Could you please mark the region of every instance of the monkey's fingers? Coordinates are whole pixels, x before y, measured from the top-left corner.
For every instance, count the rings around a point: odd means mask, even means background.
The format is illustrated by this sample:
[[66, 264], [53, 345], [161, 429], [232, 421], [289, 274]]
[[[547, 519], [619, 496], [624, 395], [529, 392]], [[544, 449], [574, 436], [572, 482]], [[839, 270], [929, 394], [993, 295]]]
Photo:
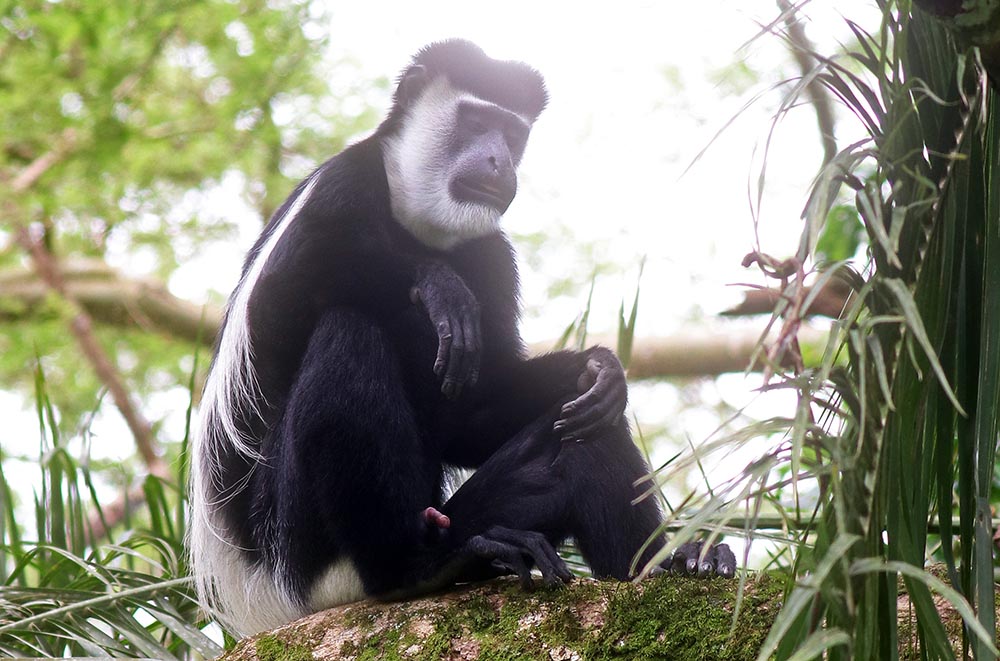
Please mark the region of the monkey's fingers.
[[478, 379], [480, 360], [480, 340], [478, 315], [465, 315], [461, 321], [464, 346], [461, 355], [461, 366], [459, 372], [460, 384], [474, 386]]
[[480, 317], [478, 313], [468, 316], [468, 328], [466, 331], [466, 336], [468, 345], [466, 353], [469, 359], [468, 370], [468, 382], [470, 387], [475, 386], [478, 381], [480, 370], [482, 341]]
[[438, 349], [433, 368], [435, 375], [440, 376], [444, 373], [447, 366], [453, 339], [450, 322], [443, 320], [435, 324], [438, 337]]
[[545, 536], [539, 532], [515, 530], [501, 527], [493, 527], [487, 533], [492, 538], [518, 547], [532, 559], [535, 565], [542, 574], [544, 584], [552, 586], [570, 582], [573, 576], [568, 567]]
[[466, 543], [466, 548], [478, 556], [491, 561], [492, 565], [502, 568], [518, 575], [522, 588], [530, 591], [534, 586], [529, 566], [525, 562], [520, 549], [512, 545], [489, 538], [484, 535], [478, 535], [469, 539]]
[[465, 351], [465, 342], [463, 326], [456, 318], [449, 325], [452, 331], [449, 337], [447, 359], [442, 386], [442, 393], [450, 399], [456, 399], [460, 393], [464, 382], [462, 371], [463, 355]]
[[457, 399], [465, 385], [470, 384], [472, 370], [478, 371], [479, 349], [478, 338], [473, 336], [474, 330], [473, 324], [468, 318], [462, 319], [452, 319], [451, 327], [454, 331], [448, 356], [448, 361], [442, 384], [442, 392], [451, 399]]
[[675, 552], [669, 564], [669, 568], [673, 573], [688, 576], [696, 576], [700, 578], [716, 576], [727, 578], [731, 578], [735, 575], [736, 567], [736, 559], [734, 554], [727, 544], [721, 543], [712, 546], [706, 549], [702, 541], [695, 541], [681, 545]]
[[[609, 409], [596, 419], [586, 424], [573, 418], [568, 425], [560, 430], [561, 435], [560, 440], [564, 442], [579, 441], [588, 441], [598, 436], [601, 432], [615, 426], [622, 421], [622, 411], [615, 409]], [[595, 413], [600, 413], [600, 409], [594, 408]]]
[[466, 385], [473, 386], [478, 379], [481, 353], [480, 326], [478, 310], [464, 309], [459, 314], [450, 316], [447, 320], [438, 325], [439, 333], [439, 348], [435, 363], [435, 373], [442, 378], [442, 392], [451, 399], [456, 399]]
[[696, 575], [698, 568], [698, 559], [701, 552], [702, 542], [696, 541], [683, 544], [676, 549], [671, 559], [670, 568], [673, 573], [688, 576]]
[[727, 544], [721, 543], [715, 546], [716, 556], [716, 564], [715, 571], [716, 575], [725, 578], [734, 578], [736, 571], [736, 556]]

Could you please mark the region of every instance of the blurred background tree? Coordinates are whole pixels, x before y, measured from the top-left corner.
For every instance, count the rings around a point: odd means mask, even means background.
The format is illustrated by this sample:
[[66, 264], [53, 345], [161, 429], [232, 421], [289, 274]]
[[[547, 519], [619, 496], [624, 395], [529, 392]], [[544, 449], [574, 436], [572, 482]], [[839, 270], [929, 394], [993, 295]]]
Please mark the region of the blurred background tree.
[[[25, 637], [4, 629], [12, 618], [30, 617], [34, 607], [0, 599], [0, 649], [14, 655], [94, 652], [98, 645], [167, 659], [179, 646], [212, 651], [212, 644], [183, 620], [196, 621], [183, 574], [182, 438], [165, 438], [159, 427], [171, 406], [149, 406], [159, 392], [198, 392], [194, 371], [198, 337], [210, 343], [214, 330], [201, 328], [199, 307], [189, 305], [179, 326], [157, 300], [175, 304], [161, 283], [207, 242], [235, 238], [238, 227], [205, 202], [224, 188], [263, 223], [303, 171], [344, 146], [346, 139], [372, 126], [376, 118], [366, 104], [345, 109], [329, 89], [319, 8], [308, 3], [72, 1], [62, 2], [13, 2], [0, 6], [0, 291], [0, 378], [9, 390], [37, 400], [43, 481], [35, 490], [35, 526], [20, 516], [31, 511], [30, 493], [16, 493], [1, 479], [0, 571], [9, 587], [42, 590], [27, 600], [42, 611], [104, 593], [109, 597], [94, 620], [73, 618], [92, 609], [74, 610], [56, 625], [40, 627], [51, 636]], [[128, 443], [122, 438], [92, 438], [89, 428], [102, 406], [102, 392], [119, 410], [137, 451], [128, 465], [89, 464], [88, 443]], [[124, 259], [140, 261], [149, 281], [122, 280], [111, 266]], [[99, 548], [94, 544], [106, 535], [107, 516], [128, 534], [114, 535], [124, 546]], [[158, 636], [134, 620], [137, 602], [166, 634]], [[68, 627], [96, 643], [67, 644], [57, 636]], [[129, 517], [135, 503], [148, 500], [138, 521]], [[7, 440], [0, 459], [25, 445]], [[367, 92], [362, 88], [343, 96], [355, 102]], [[155, 475], [132, 486], [130, 475]], [[115, 495], [113, 484], [132, 489]], [[146, 583], [165, 584], [144, 593]]]
[[[14, 240], [19, 232], [59, 263], [59, 268], [99, 280], [104, 264], [126, 257], [143, 262], [142, 270], [164, 281], [207, 241], [236, 236], [232, 222], [214, 213], [204, 199], [226, 182], [262, 220], [267, 218], [304, 168], [341, 148], [347, 138], [374, 124], [372, 112], [345, 112], [331, 94], [320, 65], [323, 39], [306, 35], [321, 17], [309, 3], [164, 2], [30, 2], [10, 4], [2, 13], [0, 39], [0, 171], [5, 247], [0, 254], [0, 276], [17, 277], [24, 263], [25, 245]], [[65, 429], [76, 428], [101, 385], [93, 371], [81, 364], [79, 349], [67, 329], [66, 309], [50, 285], [48, 295], [36, 298], [28, 315], [23, 298], [4, 297], [9, 331], [0, 340], [0, 370], [5, 383], [31, 384], [30, 363], [42, 352], [53, 399]], [[135, 329], [95, 327], [100, 344], [119, 357], [115, 362], [130, 390], [140, 398], [186, 379], [192, 347], [161, 333], [144, 332], [140, 309]]]

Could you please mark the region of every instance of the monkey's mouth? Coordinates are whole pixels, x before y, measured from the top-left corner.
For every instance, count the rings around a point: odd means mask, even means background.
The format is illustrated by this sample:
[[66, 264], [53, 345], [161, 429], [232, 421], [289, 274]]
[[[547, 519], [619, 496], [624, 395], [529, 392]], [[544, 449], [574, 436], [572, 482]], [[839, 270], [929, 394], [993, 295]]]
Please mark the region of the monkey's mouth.
[[459, 179], [452, 180], [451, 187], [451, 193], [454, 198], [461, 201], [485, 205], [502, 212], [506, 210], [512, 201], [516, 192], [516, 184], [510, 185], [503, 182], [486, 182], [476, 179]]

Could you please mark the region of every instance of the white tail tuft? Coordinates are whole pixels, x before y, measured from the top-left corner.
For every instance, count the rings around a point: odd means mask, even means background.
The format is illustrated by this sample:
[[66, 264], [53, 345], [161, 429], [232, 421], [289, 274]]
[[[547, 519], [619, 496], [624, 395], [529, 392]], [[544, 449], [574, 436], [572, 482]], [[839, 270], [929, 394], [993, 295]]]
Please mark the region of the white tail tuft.
[[191, 528], [188, 542], [200, 603], [234, 633], [247, 635], [285, 623], [307, 612], [263, 565], [250, 561], [222, 520], [220, 509], [246, 486], [251, 474], [230, 485], [221, 473], [220, 451], [229, 448], [255, 462], [263, 461], [258, 449], [260, 439], [252, 438], [240, 427], [239, 415], [262, 419], [259, 404], [262, 397], [255, 370], [248, 321], [250, 297], [265, 265], [283, 235], [310, 198], [320, 174], [318, 170], [306, 182], [264, 243], [230, 298], [216, 356], [202, 396], [200, 423], [193, 445], [191, 498], [192, 504]]

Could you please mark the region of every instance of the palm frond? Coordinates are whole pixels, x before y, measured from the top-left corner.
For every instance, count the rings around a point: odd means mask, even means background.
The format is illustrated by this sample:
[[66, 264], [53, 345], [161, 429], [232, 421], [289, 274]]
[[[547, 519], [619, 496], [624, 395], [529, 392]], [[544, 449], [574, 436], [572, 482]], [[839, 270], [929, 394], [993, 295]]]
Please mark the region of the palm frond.
[[[1000, 252], [1000, 186], [996, 100], [976, 59], [960, 49], [942, 26], [902, 3], [884, 1], [880, 28], [871, 34], [856, 23], [847, 23], [856, 39], [855, 52], [837, 58], [810, 53], [820, 65], [808, 78], [824, 83], [869, 135], [842, 150], [818, 175], [808, 202], [795, 273], [781, 276], [787, 299], [771, 321], [790, 349], [806, 298], [801, 295], [818, 240], [847, 184], [868, 239], [868, 264], [837, 264], [819, 273], [846, 270], [855, 290], [819, 366], [783, 372], [775, 364], [776, 382], [767, 387], [794, 389], [799, 400], [794, 414], [705, 444], [697, 453], [725, 452], [727, 444], [757, 433], [773, 446], [693, 516], [679, 538], [688, 538], [715, 516], [733, 516], [745, 501], [757, 516], [763, 504], [788, 502], [797, 511], [803, 484], [817, 492], [815, 517], [803, 533], [788, 537], [798, 545], [792, 567], [798, 578], [759, 658], [898, 658], [897, 596], [900, 579], [916, 616], [918, 645], [926, 658], [953, 658], [955, 653], [933, 596], [947, 600], [963, 617], [971, 646], [979, 658], [993, 658], [995, 582], [990, 511], [1000, 419]], [[922, 570], [929, 559], [945, 562], [950, 586]], [[781, 109], [796, 106], [804, 81], [790, 89]], [[820, 275], [811, 288], [812, 296], [831, 280]], [[929, 524], [936, 514], [939, 524], [932, 533]], [[682, 458], [670, 470], [692, 463]]]

